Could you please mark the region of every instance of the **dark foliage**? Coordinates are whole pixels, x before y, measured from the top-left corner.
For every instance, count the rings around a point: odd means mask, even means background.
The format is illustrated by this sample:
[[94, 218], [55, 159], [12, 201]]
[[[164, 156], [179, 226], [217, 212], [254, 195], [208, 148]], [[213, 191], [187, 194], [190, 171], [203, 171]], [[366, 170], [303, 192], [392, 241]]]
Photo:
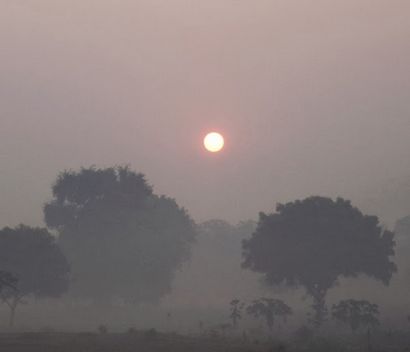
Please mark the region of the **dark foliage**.
[[59, 297], [68, 289], [69, 277], [69, 265], [64, 255], [58, 246], [53, 236], [45, 228], [36, 228], [20, 225], [19, 227], [13, 228], [3, 228], [0, 232], [0, 266], [6, 273], [2, 273], [3, 279], [8, 282], [3, 281], [3, 288], [0, 293], [2, 299], [11, 309], [10, 325], [12, 325], [16, 308], [23, 298], [30, 295], [37, 298], [50, 297]]
[[8, 272], [4, 271], [0, 271], [0, 292], [2, 292], [4, 290], [12, 289], [16, 289], [17, 279], [15, 276]]
[[306, 199], [284, 204], [278, 204], [276, 213], [267, 215], [261, 212], [257, 228], [250, 239], [243, 241], [243, 267], [265, 275], [266, 282], [271, 285], [283, 283], [289, 286], [302, 286], [313, 299], [314, 315], [312, 321], [318, 326], [322, 324], [325, 319], [326, 313], [325, 299], [328, 289], [334, 286], [340, 276], [349, 277], [354, 277], [362, 273], [381, 281], [387, 285], [392, 275], [396, 270], [395, 264], [390, 260], [390, 256], [394, 255], [393, 233], [382, 229], [376, 216], [364, 215], [348, 201], [340, 198], [335, 201], [329, 198], [319, 197], [311, 197]]
[[292, 314], [292, 309], [285, 303], [279, 299], [265, 298], [261, 298], [253, 301], [247, 308], [247, 313], [256, 317], [261, 317], [265, 320], [267, 327], [271, 330], [273, 329], [275, 318], [280, 318], [284, 321], [286, 321], [287, 317]]
[[346, 300], [342, 300], [337, 304], [332, 306], [332, 317], [336, 320], [340, 322], [349, 326], [353, 333], [361, 327], [367, 327], [365, 328], [374, 327], [380, 324], [378, 318], [379, 313], [378, 304], [373, 304], [365, 300], [359, 300], [350, 299]]
[[230, 303], [230, 318], [232, 322], [232, 326], [237, 329], [238, 321], [242, 319], [242, 311], [244, 307], [244, 303], [242, 302], [238, 299], [233, 299]]
[[67, 171], [60, 174], [53, 188], [53, 200], [44, 206], [45, 221], [49, 227], [58, 231], [60, 243], [72, 266], [73, 283], [71, 293], [76, 296], [87, 297], [104, 301], [114, 298], [121, 298], [129, 302], [154, 301], [169, 291], [175, 270], [189, 257], [191, 244], [194, 240], [195, 234], [194, 223], [183, 208], [179, 207], [173, 199], [155, 195], [142, 174], [138, 174], [125, 167], [116, 167], [103, 169], [92, 168], [82, 169], [78, 172]]

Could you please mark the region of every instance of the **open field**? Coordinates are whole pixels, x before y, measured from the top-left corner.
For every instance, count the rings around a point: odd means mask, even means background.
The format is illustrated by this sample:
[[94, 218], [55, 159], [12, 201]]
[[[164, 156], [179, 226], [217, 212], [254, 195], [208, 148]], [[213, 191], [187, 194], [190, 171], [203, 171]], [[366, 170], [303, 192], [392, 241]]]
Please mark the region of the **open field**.
[[287, 340], [283, 342], [272, 340], [259, 341], [255, 340], [245, 342], [241, 339], [214, 337], [192, 337], [173, 334], [168, 334], [145, 332], [134, 332], [130, 333], [105, 334], [91, 333], [18, 333], [0, 334], [0, 351], [9, 352], [116, 352], [239, 352], [361, 352], [410, 352], [410, 334], [404, 333], [382, 333], [373, 337], [369, 346], [366, 335], [348, 336], [317, 337], [304, 341]]
[[[18, 334], [0, 334], [0, 351], [9, 352], [101, 352], [127, 352], [131, 351], [146, 352], [189, 352], [193, 351], [204, 352], [241, 352], [250, 351], [250, 346], [246, 346], [238, 342], [219, 339], [199, 338], [183, 337], [179, 335], [167, 334], [155, 334], [155, 336], [148, 333], [106, 334], [88, 333], [22, 333]], [[262, 345], [257, 348], [251, 349], [257, 351], [262, 350]]]

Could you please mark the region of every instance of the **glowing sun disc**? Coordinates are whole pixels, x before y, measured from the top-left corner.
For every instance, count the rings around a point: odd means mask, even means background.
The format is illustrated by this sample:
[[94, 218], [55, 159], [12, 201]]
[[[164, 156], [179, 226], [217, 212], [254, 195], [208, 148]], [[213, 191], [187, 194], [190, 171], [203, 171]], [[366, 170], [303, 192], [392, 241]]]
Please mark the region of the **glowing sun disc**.
[[205, 137], [203, 142], [205, 147], [209, 152], [214, 152], [212, 153], [218, 152], [223, 149], [224, 144], [224, 140], [223, 136], [219, 133], [215, 132], [209, 132]]

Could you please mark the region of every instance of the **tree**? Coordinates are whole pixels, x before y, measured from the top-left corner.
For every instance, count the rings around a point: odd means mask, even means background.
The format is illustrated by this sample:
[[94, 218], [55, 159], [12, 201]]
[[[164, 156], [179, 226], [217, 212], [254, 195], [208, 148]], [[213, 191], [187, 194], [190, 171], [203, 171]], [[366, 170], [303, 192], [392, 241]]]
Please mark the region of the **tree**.
[[237, 328], [238, 320], [241, 320], [242, 318], [242, 312], [244, 305], [239, 299], [233, 299], [230, 303], [230, 317], [232, 321], [232, 324], [233, 328]]
[[279, 299], [265, 298], [261, 298], [253, 301], [246, 309], [248, 314], [252, 315], [257, 318], [260, 317], [264, 318], [267, 326], [270, 331], [272, 331], [274, 325], [275, 317], [280, 317], [284, 321], [286, 321], [287, 317], [292, 314], [292, 309], [285, 303]]
[[115, 298], [130, 302], [155, 301], [165, 294], [169, 292], [175, 271], [189, 258], [190, 247], [195, 238], [195, 225], [185, 210], [179, 207], [173, 199], [163, 196], [158, 196], [154, 194], [151, 186], [147, 184], [144, 175], [135, 173], [127, 167], [116, 167], [101, 169], [91, 167], [77, 171], [65, 171], [59, 175], [52, 189], [53, 199], [44, 208], [45, 220], [48, 227], [57, 231], [59, 235], [59, 241], [71, 264], [73, 281], [70, 292], [75, 296], [107, 302]]
[[18, 280], [17, 280], [15, 276], [14, 277], [11, 273], [4, 271], [0, 271], [0, 292], [6, 289], [16, 289], [16, 284]]
[[347, 300], [342, 300], [337, 304], [332, 306], [332, 317], [336, 320], [340, 322], [349, 326], [353, 332], [357, 331], [361, 327], [373, 328], [379, 325], [378, 314], [379, 316], [378, 304], [373, 304], [365, 300], [359, 300], [349, 299]]
[[10, 308], [10, 326], [13, 326], [16, 309], [25, 297], [32, 296], [37, 298], [52, 297], [59, 297], [68, 289], [69, 277], [69, 266], [67, 260], [58, 246], [53, 236], [45, 228], [34, 228], [21, 225], [15, 228], [6, 227], [0, 230], [0, 268], [5, 271], [2, 275], [3, 280], [3, 288], [0, 292], [1, 298]]
[[361, 273], [382, 281], [387, 286], [397, 266], [389, 259], [394, 253], [393, 233], [382, 229], [376, 216], [364, 215], [348, 201], [340, 198], [335, 201], [329, 198], [321, 197], [310, 197], [303, 200], [277, 205], [276, 212], [268, 215], [260, 213], [258, 226], [251, 238], [243, 241], [243, 267], [262, 274], [268, 284], [273, 285], [283, 283], [289, 287], [302, 286], [313, 299], [314, 315], [312, 321], [318, 327], [324, 322], [327, 311], [325, 301], [327, 291], [336, 284], [339, 277], [354, 277]]

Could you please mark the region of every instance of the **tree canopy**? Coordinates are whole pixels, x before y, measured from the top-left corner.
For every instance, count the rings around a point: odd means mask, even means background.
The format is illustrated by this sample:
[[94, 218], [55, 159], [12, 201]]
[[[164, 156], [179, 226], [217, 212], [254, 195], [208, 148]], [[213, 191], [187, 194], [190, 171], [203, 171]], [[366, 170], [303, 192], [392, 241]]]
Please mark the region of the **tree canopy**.
[[143, 175], [135, 172], [126, 167], [114, 167], [102, 169], [92, 167], [74, 171], [65, 171], [59, 175], [52, 189], [53, 199], [44, 206], [45, 220], [49, 228], [57, 230], [59, 234], [59, 241], [72, 266], [72, 293], [77, 296], [105, 300], [115, 298], [121, 298], [131, 302], [148, 301], [155, 301], [170, 290], [174, 273], [189, 257], [191, 245], [195, 238], [195, 225], [185, 210], [177, 205], [173, 199], [155, 194]]
[[265, 319], [266, 324], [270, 331], [273, 329], [275, 318], [278, 317], [285, 321], [289, 315], [293, 314], [292, 310], [286, 303], [279, 299], [267, 298], [261, 298], [253, 301], [247, 308], [247, 313], [257, 318], [261, 317]]
[[238, 299], [232, 299], [230, 303], [230, 314], [229, 316], [232, 322], [232, 326], [237, 329], [238, 321], [242, 319], [242, 310], [244, 307], [244, 303], [242, 302]]
[[256, 229], [251, 238], [243, 241], [243, 267], [262, 274], [268, 284], [273, 285], [283, 283], [289, 286], [303, 286], [314, 301], [313, 306], [315, 313], [313, 320], [318, 326], [323, 322], [326, 314], [325, 297], [328, 289], [335, 285], [339, 277], [354, 277], [362, 273], [388, 284], [392, 275], [396, 270], [396, 265], [389, 259], [394, 253], [393, 233], [382, 228], [377, 217], [365, 215], [358, 209], [352, 206], [350, 202], [338, 197], [335, 201], [329, 198], [315, 196], [284, 204], [277, 204], [276, 213], [268, 214], [260, 213], [259, 221]]
[[0, 230], [0, 267], [3, 271], [1, 276], [3, 288], [0, 293], [3, 301], [8, 304], [11, 309], [11, 319], [10, 323], [12, 324], [15, 310], [17, 306], [23, 298], [31, 295], [37, 298], [50, 297], [59, 297], [68, 289], [70, 269], [66, 258], [58, 246], [53, 236], [45, 228], [34, 228], [21, 225], [15, 228], [11, 228], [7, 227]]
[[7, 289], [14, 288], [16, 287], [17, 279], [11, 273], [4, 271], [0, 271], [0, 294], [3, 290]]
[[361, 327], [374, 327], [379, 325], [378, 314], [379, 316], [379, 310], [377, 304], [373, 304], [365, 300], [360, 300], [349, 299], [345, 300], [341, 300], [339, 303], [332, 306], [332, 317], [336, 320], [340, 322], [349, 326], [353, 333]]

